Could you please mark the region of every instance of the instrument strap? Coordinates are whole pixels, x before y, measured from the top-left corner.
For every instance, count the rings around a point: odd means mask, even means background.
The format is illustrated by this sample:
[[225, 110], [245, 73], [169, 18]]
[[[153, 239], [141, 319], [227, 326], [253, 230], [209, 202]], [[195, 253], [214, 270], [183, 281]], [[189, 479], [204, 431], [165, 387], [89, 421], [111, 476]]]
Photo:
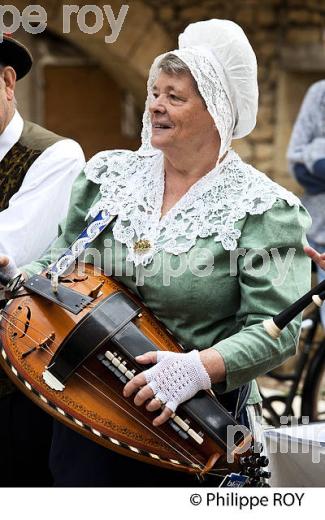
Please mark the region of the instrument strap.
[[49, 267], [48, 274], [51, 278], [53, 284], [57, 284], [60, 276], [64, 275], [69, 268], [74, 265], [76, 260], [89, 246], [108, 226], [110, 224], [116, 219], [117, 215], [112, 215], [106, 210], [102, 210], [86, 227], [79, 235], [69, 248], [65, 250], [63, 254]]
[[220, 394], [216, 393], [217, 397], [219, 401], [233, 416], [237, 421], [246, 405], [250, 395], [251, 387], [251, 383], [246, 383], [248, 384], [243, 385], [236, 389], [226, 393]]
[[234, 414], [234, 418], [237, 420], [240, 415], [245, 407], [246, 407], [247, 402], [251, 392], [251, 386], [252, 386], [251, 382], [241, 386], [238, 390], [238, 395], [235, 409]]

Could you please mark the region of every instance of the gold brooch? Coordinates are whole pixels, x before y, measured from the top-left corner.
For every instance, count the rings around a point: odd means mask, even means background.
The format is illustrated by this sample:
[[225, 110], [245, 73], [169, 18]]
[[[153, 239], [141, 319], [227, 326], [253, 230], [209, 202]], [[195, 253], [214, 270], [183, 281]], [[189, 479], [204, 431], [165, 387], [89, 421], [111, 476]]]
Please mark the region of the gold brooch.
[[149, 240], [145, 239], [141, 239], [134, 243], [134, 251], [138, 253], [144, 253], [151, 249], [151, 244]]

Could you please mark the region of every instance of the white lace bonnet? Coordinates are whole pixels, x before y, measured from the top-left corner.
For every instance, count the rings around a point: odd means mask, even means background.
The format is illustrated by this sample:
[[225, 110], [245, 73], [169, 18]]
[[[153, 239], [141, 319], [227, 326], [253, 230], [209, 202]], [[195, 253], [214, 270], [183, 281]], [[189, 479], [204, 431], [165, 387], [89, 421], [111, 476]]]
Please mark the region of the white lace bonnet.
[[152, 88], [159, 74], [159, 65], [163, 57], [170, 53], [177, 56], [188, 66], [211, 115], [214, 120], [220, 136], [221, 144], [219, 157], [229, 150], [232, 139], [241, 138], [249, 134], [255, 128], [258, 105], [257, 64], [255, 54], [242, 28], [234, 22], [227, 20], [213, 19], [190, 24], [179, 37], [179, 49], [158, 56], [154, 61], [151, 67], [147, 84], [148, 94], [143, 120], [142, 143], [139, 153], [144, 155], [158, 153], [151, 145], [151, 127], [149, 109], [149, 105], [152, 98]]

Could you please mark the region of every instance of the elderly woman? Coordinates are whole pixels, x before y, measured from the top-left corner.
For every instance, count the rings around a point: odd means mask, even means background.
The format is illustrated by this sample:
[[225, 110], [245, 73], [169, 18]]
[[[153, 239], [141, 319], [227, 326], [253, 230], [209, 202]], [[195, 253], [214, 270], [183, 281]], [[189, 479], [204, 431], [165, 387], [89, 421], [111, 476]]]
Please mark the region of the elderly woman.
[[[255, 126], [258, 98], [256, 57], [246, 37], [238, 25], [226, 20], [210, 20], [189, 25], [180, 37], [178, 49], [156, 59], [150, 71], [147, 102], [143, 120], [142, 147], [136, 152], [123, 150], [102, 152], [91, 159], [75, 183], [69, 212], [61, 233], [49, 255], [24, 267], [28, 276], [39, 272], [51, 263], [57, 250], [68, 248], [90, 219], [104, 209], [117, 216], [113, 229], [104, 231], [91, 245], [100, 252], [102, 267], [136, 293], [184, 346], [185, 353], [146, 354], [137, 359], [144, 365], [154, 363], [153, 367], [136, 376], [124, 388], [124, 396], [134, 395], [134, 403], [154, 412], [164, 405], [160, 413], [155, 413], [153, 423], [157, 427], [167, 420], [178, 405], [201, 390], [212, 387], [224, 404], [234, 412], [245, 393], [241, 390], [252, 381], [240, 419], [258, 436], [256, 416], [259, 411], [260, 396], [254, 378], [277, 366], [294, 353], [299, 331], [299, 318], [293, 321], [278, 340], [272, 340], [265, 331], [261, 322], [277, 313], [309, 289], [309, 259], [304, 255], [305, 231], [310, 219], [296, 197], [241, 160], [231, 148], [232, 139], [247, 136]], [[55, 429], [51, 455], [52, 470], [57, 485], [185, 485], [196, 484], [191, 477], [149, 467], [105, 450], [58, 424]]]

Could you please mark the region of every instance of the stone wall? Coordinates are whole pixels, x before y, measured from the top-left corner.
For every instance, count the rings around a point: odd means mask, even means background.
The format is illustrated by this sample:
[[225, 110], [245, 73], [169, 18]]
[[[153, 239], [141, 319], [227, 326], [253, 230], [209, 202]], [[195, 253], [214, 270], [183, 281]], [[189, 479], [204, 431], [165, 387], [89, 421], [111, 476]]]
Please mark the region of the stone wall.
[[[297, 186], [287, 173], [285, 154], [293, 122], [305, 91], [309, 84], [323, 75], [325, 68], [324, 30], [325, 26], [325, 2], [321, 0], [217, 0], [134, 0], [127, 2], [120, 0], [111, 0], [110, 4], [117, 15], [121, 4], [128, 3], [130, 7], [124, 25], [116, 43], [107, 45], [103, 42], [103, 34], [85, 35], [74, 25], [70, 34], [63, 36], [76, 45], [105, 68], [123, 90], [128, 89], [135, 97], [139, 109], [142, 109], [145, 96], [145, 84], [149, 66], [155, 56], [177, 45], [177, 36], [189, 22], [210, 18], [227, 18], [238, 22], [246, 32], [256, 52], [259, 66], [260, 103], [257, 126], [250, 136], [234, 143], [234, 147], [239, 151], [242, 157], [284, 185], [297, 191]], [[41, 3], [48, 11], [48, 28], [62, 36], [62, 19], [60, 13], [64, 0], [48, 0]], [[16, 0], [15, 5], [23, 7], [27, 2]], [[90, 3], [84, 0], [77, 3], [81, 6]], [[97, 0], [96, 5], [101, 5], [107, 2]]]
[[[170, 49], [171, 33], [155, 20], [155, 10], [140, 0], [97, 0], [93, 2], [86, 0], [80, 0], [75, 4], [80, 7], [93, 4], [97, 9], [106, 5], [110, 5], [116, 18], [122, 5], [129, 4], [129, 9], [120, 33], [115, 43], [105, 43], [104, 38], [110, 34], [110, 29], [106, 19], [101, 31], [93, 34], [87, 34], [81, 30], [77, 23], [76, 15], [72, 15], [70, 19], [70, 32], [63, 34], [63, 6], [70, 4], [65, 0], [42, 0], [41, 4], [47, 12], [47, 28], [54, 33], [64, 38], [72, 44], [77, 46], [90, 57], [96, 60], [123, 89], [128, 89], [135, 95], [139, 108], [143, 106], [145, 98], [145, 88], [148, 70], [155, 56]], [[15, 5], [22, 12], [26, 4], [26, 0], [15, 0]], [[94, 17], [90, 14], [86, 21], [91, 26], [94, 22]]]

